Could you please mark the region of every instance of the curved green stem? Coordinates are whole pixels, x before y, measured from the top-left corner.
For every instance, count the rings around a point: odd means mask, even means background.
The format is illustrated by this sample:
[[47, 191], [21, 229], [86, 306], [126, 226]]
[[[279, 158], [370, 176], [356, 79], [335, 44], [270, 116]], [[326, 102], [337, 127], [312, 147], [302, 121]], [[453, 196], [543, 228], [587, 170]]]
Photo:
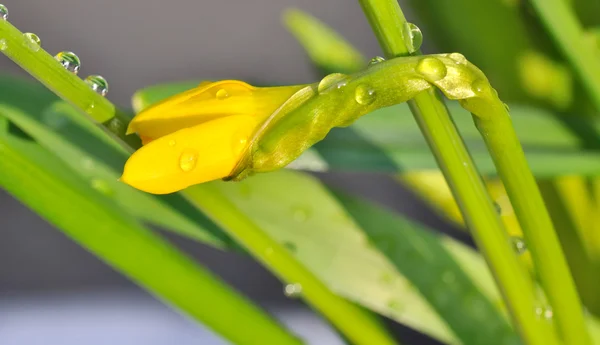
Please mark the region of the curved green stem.
[[539, 15], [547, 30], [551, 34], [566, 58], [569, 61], [583, 83], [589, 94], [590, 99], [595, 103], [596, 110], [600, 112], [600, 63], [597, 59], [597, 48], [589, 44], [588, 39], [574, 12], [567, 2], [563, 0], [532, 0], [531, 3]]
[[[409, 104], [417, 121], [431, 148], [456, 198], [464, 218], [476, 241], [492, 270], [513, 318], [515, 324], [522, 336], [528, 344], [558, 344], [550, 329], [535, 314], [535, 310], [538, 305], [535, 289], [523, 266], [519, 263], [510, 245], [508, 237], [468, 152], [438, 93], [430, 89], [417, 95]], [[359, 0], [387, 57], [390, 58], [410, 54], [404, 41], [402, 30], [406, 21], [396, 0]]]

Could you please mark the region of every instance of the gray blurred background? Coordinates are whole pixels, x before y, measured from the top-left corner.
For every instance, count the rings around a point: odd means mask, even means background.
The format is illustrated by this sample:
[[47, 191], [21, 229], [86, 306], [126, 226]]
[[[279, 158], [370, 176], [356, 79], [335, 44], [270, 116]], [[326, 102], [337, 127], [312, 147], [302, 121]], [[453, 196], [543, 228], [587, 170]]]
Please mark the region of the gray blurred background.
[[[138, 89], [152, 84], [189, 79], [241, 79], [256, 83], [296, 84], [315, 81], [316, 75], [300, 46], [281, 25], [281, 14], [286, 8], [295, 7], [312, 13], [340, 32], [368, 56], [381, 55], [378, 45], [356, 1], [338, 0], [236, 0], [207, 1], [173, 0], [168, 2], [156, 0], [0, 0], [9, 9], [11, 22], [21, 30], [39, 34], [44, 49], [52, 54], [67, 49], [81, 57], [82, 65], [79, 75], [101, 74], [108, 80], [110, 87], [108, 99], [128, 108], [130, 96]], [[155, 301], [113, 270], [79, 247], [0, 189], [0, 344], [168, 344], [224, 344], [217, 339]], [[222, 252], [170, 236], [173, 241], [240, 290], [296, 326], [299, 332], [309, 336], [312, 344], [341, 344], [325, 326], [296, 301], [290, 301], [283, 296], [281, 283], [249, 258]], [[360, 193], [436, 227], [444, 226], [440, 219], [425, 211], [422, 204], [391, 181], [366, 175], [339, 174], [320, 176], [328, 183]], [[0, 70], [4, 73], [26, 75], [7, 58], [0, 55]], [[400, 329], [404, 337], [415, 337], [409, 330]], [[418, 344], [433, 343], [419, 338]]]

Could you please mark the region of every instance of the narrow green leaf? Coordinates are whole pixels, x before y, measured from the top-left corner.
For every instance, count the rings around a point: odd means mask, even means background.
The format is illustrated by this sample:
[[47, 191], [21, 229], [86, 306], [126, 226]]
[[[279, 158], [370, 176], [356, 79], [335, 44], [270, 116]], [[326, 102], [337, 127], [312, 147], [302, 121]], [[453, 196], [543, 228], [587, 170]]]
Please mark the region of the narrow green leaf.
[[32, 140], [11, 134], [6, 114], [13, 118], [26, 118], [16, 109], [0, 105], [0, 185], [64, 232], [74, 240], [145, 288], [170, 304], [179, 308], [195, 319], [204, 323], [221, 335], [236, 344], [258, 345], [267, 344], [291, 344], [298, 345], [302, 343], [249, 301], [242, 297], [206, 270], [198, 266], [191, 260], [152, 232], [144, 228], [110, 199], [98, 192], [51, 153]]
[[336, 32], [332, 30], [315, 18], [299, 10], [291, 9], [285, 12], [283, 18], [284, 22], [288, 29], [303, 45], [310, 58], [323, 72], [327, 74], [335, 72], [344, 73], [352, 73], [365, 67], [366, 61], [364, 57], [351, 45], [345, 42]]

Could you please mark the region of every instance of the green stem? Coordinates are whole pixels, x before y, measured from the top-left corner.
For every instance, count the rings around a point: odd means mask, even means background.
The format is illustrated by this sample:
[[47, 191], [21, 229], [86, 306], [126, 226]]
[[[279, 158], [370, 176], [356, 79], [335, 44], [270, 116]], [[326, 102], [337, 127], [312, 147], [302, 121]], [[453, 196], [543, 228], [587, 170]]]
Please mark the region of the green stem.
[[[312, 306], [321, 312], [349, 339], [356, 345], [393, 345], [397, 343], [380, 322], [370, 313], [334, 294], [313, 274], [308, 270], [281, 245], [270, 237], [242, 214], [235, 211], [235, 207], [218, 191], [207, 185], [188, 189], [183, 195], [214, 219], [214, 221], [222, 225], [227, 232], [278, 276], [289, 282], [302, 287], [302, 297]], [[134, 136], [126, 136], [125, 132], [129, 118], [118, 111], [112, 103], [94, 92], [81, 79], [65, 70], [55, 59], [41, 48], [31, 49], [29, 42], [19, 30], [6, 21], [0, 19], [0, 45], [4, 44], [5, 48], [2, 52], [59, 96], [88, 114], [94, 121], [102, 124], [116, 139], [120, 139], [120, 143], [128, 152], [139, 147], [139, 140], [131, 140]], [[248, 313], [248, 318], [242, 321], [251, 324], [263, 319], [262, 315], [252, 316]], [[291, 344], [280, 341], [278, 344]]]
[[515, 132], [509, 114], [501, 104], [493, 108], [495, 114], [488, 114], [484, 117], [474, 115], [474, 120], [484, 139], [500, 175], [523, 231], [524, 236], [532, 255], [534, 264], [542, 285], [551, 304], [558, 328], [566, 344], [592, 344], [584, 320], [581, 302], [549, 214], [545, 206], [535, 179], [531, 173], [521, 146]]
[[571, 64], [573, 68], [583, 83], [596, 107], [596, 111], [600, 111], [600, 63], [597, 59], [597, 47], [590, 45], [587, 37], [573, 10], [567, 1], [561, 0], [532, 0], [531, 2], [550, 34], [551, 34], [566, 58]]
[[[534, 284], [527, 274], [525, 269], [519, 262], [510, 244], [509, 238], [491, 201], [483, 183], [449, 114], [438, 93], [430, 89], [418, 95], [409, 103], [414, 116], [429, 144], [453, 192], [468, 227], [493, 272], [515, 324], [527, 344], [558, 344], [548, 326], [534, 314], [538, 304]], [[391, 58], [410, 54], [404, 41], [402, 30], [406, 22], [405, 18], [396, 0], [359, 0], [387, 58]]]

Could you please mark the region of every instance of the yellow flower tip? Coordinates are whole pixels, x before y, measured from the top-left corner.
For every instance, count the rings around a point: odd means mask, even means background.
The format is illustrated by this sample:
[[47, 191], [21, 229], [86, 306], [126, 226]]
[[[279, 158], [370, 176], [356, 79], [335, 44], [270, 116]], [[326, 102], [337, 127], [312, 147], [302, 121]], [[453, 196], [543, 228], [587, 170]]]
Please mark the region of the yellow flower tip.
[[173, 133], [154, 140], [134, 153], [126, 163], [121, 181], [145, 192], [156, 194], [166, 194], [178, 191], [192, 185], [227, 177], [238, 164], [257, 125], [256, 121], [252, 116], [244, 115], [235, 115], [206, 122], [196, 126], [179, 130]]

